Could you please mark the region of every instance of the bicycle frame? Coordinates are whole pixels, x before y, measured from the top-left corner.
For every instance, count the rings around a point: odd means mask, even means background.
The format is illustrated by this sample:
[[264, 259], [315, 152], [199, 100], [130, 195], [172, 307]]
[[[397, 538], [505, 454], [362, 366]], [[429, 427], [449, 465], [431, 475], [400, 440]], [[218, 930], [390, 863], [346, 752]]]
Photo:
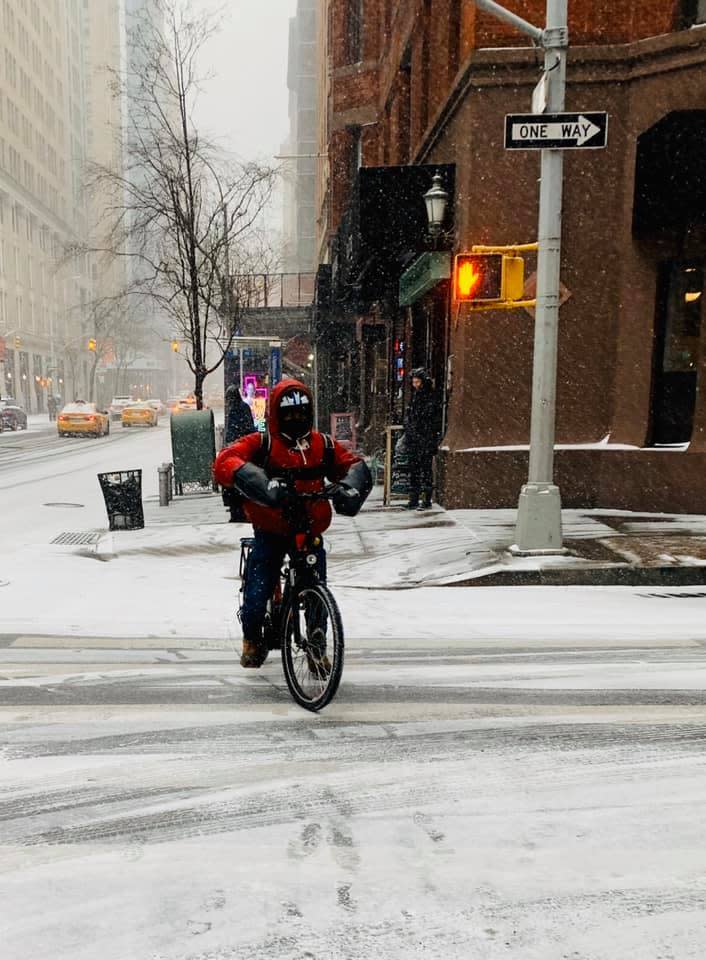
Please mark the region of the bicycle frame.
[[[268, 603], [268, 612], [272, 621], [270, 628], [273, 635], [268, 645], [272, 650], [272, 640], [278, 645], [281, 622], [280, 612], [286, 608], [293, 592], [303, 589], [320, 580], [318, 570], [319, 550], [323, 548], [323, 538], [319, 535], [311, 533], [311, 522], [305, 506], [307, 501], [330, 499], [333, 487], [329, 487], [327, 491], [317, 494], [296, 494], [286, 508], [287, 519], [295, 529], [286, 550], [284, 563], [272, 596]], [[240, 574], [241, 584], [241, 595], [244, 591], [250, 550], [254, 541], [252, 537], [241, 538]], [[301, 639], [298, 634], [297, 623], [297, 642]]]
[[[280, 648], [285, 679], [290, 692], [296, 703], [308, 710], [318, 711], [328, 704], [337, 692], [342, 676], [344, 657], [344, 633], [340, 611], [322, 573], [323, 539], [312, 531], [306, 501], [331, 498], [336, 488], [334, 484], [321, 493], [299, 495], [287, 505], [286, 514], [290, 528], [295, 531], [285, 542], [284, 558], [265, 611], [262, 640], [267, 650]], [[242, 538], [241, 543], [241, 592], [246, 591], [251, 548], [254, 538]]]

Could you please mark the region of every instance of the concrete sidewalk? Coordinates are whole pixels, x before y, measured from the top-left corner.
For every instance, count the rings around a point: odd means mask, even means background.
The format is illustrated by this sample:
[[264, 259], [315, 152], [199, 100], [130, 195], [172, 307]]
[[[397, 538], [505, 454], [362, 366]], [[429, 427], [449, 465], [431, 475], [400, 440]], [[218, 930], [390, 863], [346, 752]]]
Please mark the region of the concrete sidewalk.
[[[383, 508], [380, 489], [376, 488], [365, 508], [356, 519], [337, 518], [326, 537], [329, 556], [329, 575], [333, 583], [360, 589], [399, 589], [429, 586], [588, 585], [664, 586], [706, 585], [706, 516], [649, 514], [604, 510], [565, 510], [563, 514], [566, 555], [549, 557], [516, 557], [507, 550], [514, 541], [515, 510], [444, 510], [438, 506], [425, 513], [406, 512], [400, 504]], [[144, 503], [147, 527], [199, 527], [226, 523], [227, 515], [219, 495], [206, 492], [176, 499], [164, 509], [153, 499]], [[235, 535], [247, 536], [250, 526], [234, 526]]]

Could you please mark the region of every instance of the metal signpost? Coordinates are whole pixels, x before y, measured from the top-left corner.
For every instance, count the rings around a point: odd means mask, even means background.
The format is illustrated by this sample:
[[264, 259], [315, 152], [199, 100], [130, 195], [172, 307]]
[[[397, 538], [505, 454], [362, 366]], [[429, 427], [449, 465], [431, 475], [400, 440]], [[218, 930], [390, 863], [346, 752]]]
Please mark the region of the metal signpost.
[[553, 480], [556, 396], [558, 322], [560, 299], [560, 270], [563, 175], [563, 149], [598, 148], [606, 145], [607, 116], [595, 113], [565, 114], [566, 66], [568, 43], [568, 0], [547, 0], [546, 27], [542, 30], [507, 10], [493, 0], [475, 0], [478, 7], [511, 24], [526, 34], [545, 51], [544, 75], [534, 91], [532, 108], [542, 113], [508, 117], [506, 121], [506, 148], [511, 149], [541, 149], [541, 181], [539, 211], [537, 283], [529, 470], [528, 482], [522, 488], [519, 499], [515, 553], [555, 553], [562, 550], [561, 501], [559, 488]]

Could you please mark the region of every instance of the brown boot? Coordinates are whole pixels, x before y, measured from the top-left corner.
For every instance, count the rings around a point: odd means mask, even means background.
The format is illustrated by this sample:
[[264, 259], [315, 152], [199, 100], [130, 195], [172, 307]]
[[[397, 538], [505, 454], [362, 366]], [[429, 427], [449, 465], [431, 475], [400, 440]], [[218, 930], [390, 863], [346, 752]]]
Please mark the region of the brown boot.
[[267, 648], [260, 642], [254, 642], [243, 637], [242, 646], [242, 653], [240, 663], [241, 667], [246, 668], [260, 668], [264, 663], [267, 658], [268, 652]]

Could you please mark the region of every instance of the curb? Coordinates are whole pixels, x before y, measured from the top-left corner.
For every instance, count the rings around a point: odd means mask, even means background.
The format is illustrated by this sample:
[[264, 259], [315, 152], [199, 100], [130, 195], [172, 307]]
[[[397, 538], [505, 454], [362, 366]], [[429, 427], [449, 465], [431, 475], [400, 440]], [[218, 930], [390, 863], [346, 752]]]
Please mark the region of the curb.
[[434, 585], [447, 588], [462, 587], [525, 586], [652, 586], [669, 587], [706, 585], [706, 566], [694, 567], [661, 566], [657, 567], [625, 567], [528, 570], [516, 571], [498, 571], [450, 583]]

